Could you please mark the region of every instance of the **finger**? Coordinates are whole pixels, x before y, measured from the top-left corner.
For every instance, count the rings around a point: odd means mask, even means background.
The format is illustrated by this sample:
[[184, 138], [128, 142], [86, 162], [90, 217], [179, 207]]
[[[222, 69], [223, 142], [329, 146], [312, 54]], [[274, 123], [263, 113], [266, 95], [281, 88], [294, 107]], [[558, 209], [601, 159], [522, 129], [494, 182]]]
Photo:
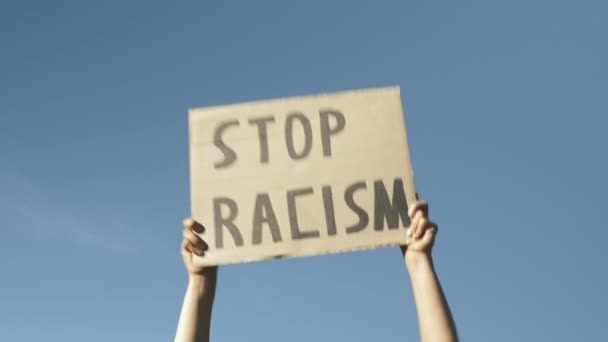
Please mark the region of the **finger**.
[[424, 245], [432, 245], [438, 230], [437, 225], [431, 223], [431, 226], [425, 230], [425, 234], [423, 235], [422, 240], [421, 240]]
[[192, 231], [187, 229], [184, 229], [183, 234], [184, 239], [187, 240], [194, 245], [202, 249], [202, 250], [206, 250], [208, 249], [208, 245], [202, 238], [197, 235]]
[[184, 253], [192, 253], [195, 246], [187, 239], [183, 239], [181, 245], [181, 252]]
[[195, 220], [191, 218], [185, 218], [183, 222], [184, 228], [194, 231], [197, 233], [201, 233], [205, 230], [204, 226]]
[[415, 217], [411, 219], [410, 224], [408, 231], [408, 235], [411, 237], [413, 237], [413, 234], [417, 226], [418, 221], [419, 220]]
[[182, 242], [182, 253], [192, 253], [197, 255], [202, 256], [204, 255], [204, 251], [201, 247], [196, 245], [192, 243], [188, 240], [184, 240], [184, 242]]
[[423, 215], [421, 212], [417, 212], [414, 216], [410, 225], [410, 235], [413, 239], [416, 235], [420, 225], [420, 221], [423, 217]]
[[428, 207], [428, 202], [426, 201], [417, 201], [413, 203], [412, 203], [408, 211], [408, 214], [410, 218], [414, 216], [419, 211], [423, 211], [421, 212], [425, 215], [424, 216], [428, 217], [429, 212]]
[[430, 221], [425, 217], [421, 217], [421, 218], [418, 223], [418, 226], [416, 230], [416, 234], [414, 236], [415, 239], [417, 240], [421, 238], [422, 238], [425, 233], [425, 232], [430, 226]]
[[199, 244], [201, 239], [192, 231], [187, 229], [184, 229], [183, 232], [183, 238], [188, 240], [193, 244], [197, 245]]
[[191, 218], [186, 218], [183, 222], [184, 228], [191, 230], [192, 230], [198, 233], [201, 233], [205, 230], [204, 226], [195, 220]]

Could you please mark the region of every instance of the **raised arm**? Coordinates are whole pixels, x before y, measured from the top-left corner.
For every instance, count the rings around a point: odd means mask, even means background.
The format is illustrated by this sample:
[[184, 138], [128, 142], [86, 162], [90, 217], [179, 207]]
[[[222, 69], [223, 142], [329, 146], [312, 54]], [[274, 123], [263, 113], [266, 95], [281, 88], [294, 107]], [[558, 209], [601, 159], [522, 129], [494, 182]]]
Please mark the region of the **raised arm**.
[[429, 220], [428, 202], [422, 201], [417, 201], [410, 207], [409, 214], [411, 221], [411, 227], [409, 231], [410, 243], [402, 248], [405, 262], [411, 280], [418, 316], [421, 342], [453, 342], [458, 341], [455, 325], [449, 307], [433, 265], [431, 251], [437, 230], [437, 226]]
[[193, 232], [201, 233], [204, 229], [202, 225], [192, 219], [185, 219], [184, 223], [183, 240], [181, 246], [181, 253], [183, 257], [184, 263], [189, 275], [189, 282], [185, 296], [179, 320], [175, 341], [178, 342], [208, 342], [210, 330], [211, 314], [214, 297], [217, 278], [217, 267], [197, 267], [193, 266], [192, 259], [193, 253], [199, 255], [203, 256], [207, 247], [206, 243]]

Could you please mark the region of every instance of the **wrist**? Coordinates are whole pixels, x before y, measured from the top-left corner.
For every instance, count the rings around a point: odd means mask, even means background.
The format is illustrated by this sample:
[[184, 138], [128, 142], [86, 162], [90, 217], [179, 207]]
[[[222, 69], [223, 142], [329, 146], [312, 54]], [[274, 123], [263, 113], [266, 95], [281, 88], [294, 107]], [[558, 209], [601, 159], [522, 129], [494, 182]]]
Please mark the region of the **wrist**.
[[429, 252], [406, 252], [404, 258], [405, 263], [407, 268], [410, 273], [416, 272], [422, 268], [424, 269], [429, 268], [433, 269], [433, 263], [432, 258]]
[[188, 287], [190, 291], [199, 296], [213, 295], [216, 285], [216, 273], [211, 274], [190, 274], [189, 277]]

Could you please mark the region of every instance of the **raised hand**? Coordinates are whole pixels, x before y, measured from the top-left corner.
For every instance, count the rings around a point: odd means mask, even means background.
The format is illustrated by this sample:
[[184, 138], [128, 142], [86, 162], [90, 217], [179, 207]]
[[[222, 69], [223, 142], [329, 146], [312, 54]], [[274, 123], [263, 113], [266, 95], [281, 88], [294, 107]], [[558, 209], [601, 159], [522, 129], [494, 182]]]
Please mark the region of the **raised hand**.
[[416, 201], [410, 206], [408, 214], [411, 220], [411, 224], [408, 232], [409, 242], [405, 248], [405, 253], [406, 257], [416, 253], [422, 253], [430, 255], [437, 230], [437, 225], [429, 219], [429, 209], [428, 202], [424, 201]]
[[405, 262], [412, 284], [419, 321], [421, 341], [426, 342], [453, 342], [458, 341], [456, 329], [448, 304], [434, 269], [431, 252], [437, 231], [437, 226], [429, 218], [429, 207], [427, 201], [416, 201], [410, 206], [408, 214], [411, 220], [411, 225], [407, 232], [408, 237], [406, 246], [402, 246]]
[[181, 245], [181, 252], [185, 266], [189, 275], [189, 281], [179, 321], [175, 339], [176, 342], [209, 342], [209, 336], [211, 315], [217, 279], [217, 267], [203, 267], [194, 265], [193, 260], [193, 255], [204, 256], [208, 246], [203, 239], [199, 237], [196, 233], [200, 234], [204, 231], [204, 227], [193, 219], [189, 218], [183, 221], [184, 228], [183, 233], [183, 239]]
[[192, 218], [188, 218], [183, 221], [184, 230], [183, 231], [183, 239], [181, 245], [181, 252], [185, 266], [190, 276], [205, 276], [216, 271], [217, 267], [207, 267], [195, 266], [193, 263], [193, 255], [204, 256], [208, 248], [207, 243], [200, 237], [196, 233], [200, 234], [204, 231], [204, 227]]

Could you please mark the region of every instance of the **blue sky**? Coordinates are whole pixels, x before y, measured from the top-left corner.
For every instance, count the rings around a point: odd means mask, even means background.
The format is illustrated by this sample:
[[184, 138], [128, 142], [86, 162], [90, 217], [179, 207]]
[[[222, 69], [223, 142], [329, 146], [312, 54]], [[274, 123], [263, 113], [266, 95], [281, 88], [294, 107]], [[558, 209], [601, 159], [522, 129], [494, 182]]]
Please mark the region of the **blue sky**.
[[[607, 341], [606, 317], [608, 277], [604, 247], [608, 239], [605, 220], [608, 165], [607, 111], [608, 5], [602, 1], [292, 1], [0, 1], [0, 341], [165, 341], [172, 340], [187, 279], [178, 251], [182, 218], [189, 215], [187, 108], [268, 98], [389, 85], [401, 85], [417, 189], [431, 203], [431, 214], [442, 228], [433, 255], [463, 341]], [[214, 341], [416, 341], [418, 337], [415, 309], [408, 279], [396, 247], [364, 252], [221, 267], [212, 334]]]

